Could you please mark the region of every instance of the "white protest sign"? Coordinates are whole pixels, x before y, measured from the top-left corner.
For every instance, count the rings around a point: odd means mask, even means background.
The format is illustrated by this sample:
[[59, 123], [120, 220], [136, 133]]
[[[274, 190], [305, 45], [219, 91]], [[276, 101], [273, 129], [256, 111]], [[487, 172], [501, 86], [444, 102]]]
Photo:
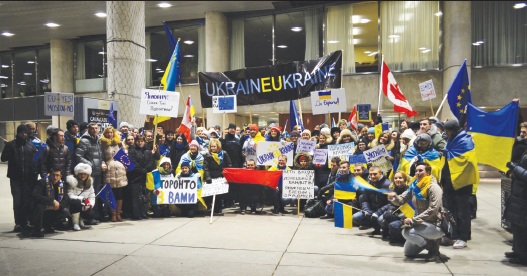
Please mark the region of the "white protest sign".
[[378, 166], [385, 173], [392, 169], [392, 163], [385, 158], [385, 157], [389, 156], [389, 154], [384, 145], [379, 145], [363, 152], [363, 154], [367, 162], [373, 164], [373, 166]]
[[[340, 157], [341, 160], [349, 160], [349, 156], [353, 154], [355, 149], [354, 150], [355, 146], [353, 142], [348, 143], [332, 145], [328, 145], [328, 160], [330, 160], [334, 157]], [[331, 162], [328, 162], [328, 167], [331, 167]]]
[[258, 142], [256, 149], [256, 159], [257, 165], [270, 165], [270, 166], [278, 164], [278, 157], [281, 155], [287, 155], [287, 161], [286, 166], [293, 166], [293, 156], [294, 144], [291, 142]]
[[324, 114], [342, 112], [347, 112], [346, 103], [346, 97], [344, 88], [338, 88], [340, 89], [335, 89], [311, 92], [311, 96], [312, 112], [313, 115], [320, 114]]
[[204, 184], [202, 188], [201, 198], [202, 197], [206, 197], [216, 195], [224, 194], [228, 193], [229, 189], [229, 186], [225, 178], [221, 177], [223, 178], [216, 178], [212, 179], [212, 183], [210, 184]]
[[316, 142], [317, 141], [300, 139], [300, 140], [297, 141], [297, 148], [296, 153], [304, 152], [310, 154], [308, 155], [312, 155], [314, 154], [314, 150], [316, 145]]
[[326, 149], [316, 149], [314, 150], [313, 163], [315, 165], [324, 165], [326, 162], [328, 154], [328, 150]]
[[46, 92], [44, 96], [44, 114], [47, 116], [65, 116], [74, 117], [74, 94], [72, 93], [48, 92]]
[[141, 100], [140, 105], [139, 114], [148, 115], [153, 115], [173, 117], [176, 118], [178, 113], [178, 109], [180, 94], [179, 92], [166, 91], [162, 91], [150, 89], [144, 89], [141, 93]]
[[282, 172], [283, 188], [282, 197], [285, 198], [308, 199], [314, 199], [314, 170], [289, 170]]
[[434, 87], [433, 82], [432, 80], [429, 80], [419, 84], [420, 91], [422, 99], [422, 101], [425, 101], [436, 98], [436, 95]]
[[237, 99], [235, 95], [231, 95], [227, 96], [213, 96], [212, 101], [213, 113], [236, 113], [237, 111]]
[[178, 178], [170, 176], [171, 177], [161, 177], [161, 184], [162, 182], [161, 188], [156, 190], [157, 195], [157, 204], [192, 204], [197, 202], [197, 193], [198, 179], [196, 176], [192, 177], [182, 177]]

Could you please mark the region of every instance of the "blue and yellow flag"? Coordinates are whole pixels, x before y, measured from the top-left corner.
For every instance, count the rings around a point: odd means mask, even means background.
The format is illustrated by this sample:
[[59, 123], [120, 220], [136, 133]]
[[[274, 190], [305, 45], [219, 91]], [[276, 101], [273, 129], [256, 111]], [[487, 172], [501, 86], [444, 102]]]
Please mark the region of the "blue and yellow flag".
[[430, 165], [432, 169], [432, 175], [440, 182], [440, 175], [444, 164], [442, 158], [436, 150], [432, 149], [423, 153], [419, 153], [413, 144], [405, 153], [403, 157], [401, 158], [398, 170], [404, 171], [407, 175], [410, 175], [410, 169], [412, 165], [416, 162], [424, 162]]
[[413, 204], [411, 200], [410, 201], [400, 206], [399, 210], [403, 213], [406, 218], [412, 218], [414, 217], [416, 213], [416, 209]]
[[461, 116], [465, 109], [466, 104], [471, 102], [471, 94], [467, 68], [465, 59], [452, 83], [447, 93], [447, 97], [450, 108], [455, 117], [459, 120]]
[[156, 169], [152, 171], [147, 173], [146, 188], [149, 190], [153, 190], [161, 188], [162, 184], [161, 183], [161, 178], [160, 173], [158, 169]]
[[[454, 139], [448, 140], [445, 149], [445, 156], [447, 160], [454, 189], [457, 190], [468, 185], [479, 183], [479, 172], [477, 155], [474, 143], [471, 135], [464, 131], [461, 131]], [[493, 154], [497, 154], [496, 150]]]
[[467, 131], [472, 137], [476, 150], [477, 161], [478, 163], [492, 166], [503, 172], [507, 171], [506, 163], [510, 161], [515, 137], [515, 133], [518, 115], [519, 105], [519, 101], [513, 101], [495, 112], [486, 112], [471, 104], [468, 104], [467, 113]]
[[[351, 181], [347, 182], [341, 182], [337, 181], [335, 182], [334, 193], [334, 198], [338, 199], [347, 200], [352, 200], [356, 198], [356, 192], [358, 188], [359, 187], [353, 183], [355, 182]], [[354, 179], [355, 177], [351, 178]]]
[[[177, 167], [176, 168], [176, 175], [180, 174], [181, 172], [181, 164], [184, 163], [190, 163], [190, 168], [191, 170], [196, 169], [200, 176], [200, 183], [204, 183], [204, 170], [203, 165], [204, 159], [203, 155], [199, 154], [197, 155], [195, 159], [190, 158], [190, 153], [191, 155], [190, 149], [185, 155], [184, 153]], [[201, 203], [204, 208], [208, 208], [205, 202], [201, 196], [202, 190], [202, 186], [198, 184], [197, 195], [198, 201]]]
[[351, 206], [349, 205], [344, 204], [340, 202], [336, 201], [335, 203], [334, 201], [334, 223], [335, 227], [351, 229], [352, 227], [352, 214], [353, 216], [352, 210], [353, 210]]

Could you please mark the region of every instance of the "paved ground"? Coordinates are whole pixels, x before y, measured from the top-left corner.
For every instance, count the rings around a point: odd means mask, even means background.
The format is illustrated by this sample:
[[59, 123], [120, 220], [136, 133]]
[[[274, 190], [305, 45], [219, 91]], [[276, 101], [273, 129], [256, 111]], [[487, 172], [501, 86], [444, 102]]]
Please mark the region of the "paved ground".
[[321, 275], [334, 272], [343, 275], [418, 275], [422, 274], [433, 275], [445, 274], [458, 275], [527, 275], [527, 267], [509, 264], [502, 254], [510, 249], [511, 235], [500, 227], [500, 185], [497, 179], [483, 179], [478, 194], [478, 218], [472, 221], [472, 237], [467, 249], [455, 250], [450, 247], [442, 247], [441, 251], [445, 257], [442, 263], [426, 263], [422, 260], [404, 258], [402, 247], [392, 246], [378, 237], [369, 237], [367, 233], [372, 230], [344, 229], [334, 228], [332, 222], [318, 219], [300, 218], [296, 215], [241, 215], [226, 209], [226, 216], [215, 218], [211, 226], [207, 217], [195, 218], [169, 218], [101, 224], [80, 232], [66, 231], [46, 236], [42, 239], [20, 238], [11, 231], [13, 227], [12, 202], [9, 189], [9, 181], [6, 177], [6, 165], [0, 164], [0, 275], [115, 275], [124, 273], [131, 275]]

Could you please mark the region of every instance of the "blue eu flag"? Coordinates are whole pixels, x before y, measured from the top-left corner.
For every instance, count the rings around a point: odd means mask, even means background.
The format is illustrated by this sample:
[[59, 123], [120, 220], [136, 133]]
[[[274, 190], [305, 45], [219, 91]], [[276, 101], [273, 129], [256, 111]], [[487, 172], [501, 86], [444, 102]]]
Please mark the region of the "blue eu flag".
[[111, 207], [111, 209], [115, 211], [116, 209], [116, 201], [112, 191], [111, 186], [107, 183], [100, 191], [98, 195], [102, 200]]
[[117, 122], [114, 115], [114, 110], [113, 103], [112, 101], [110, 108], [108, 116], [108, 122], [115, 128], [117, 128]]
[[447, 93], [447, 97], [450, 108], [455, 117], [459, 120], [462, 114], [464, 113], [467, 103], [472, 103], [471, 98], [471, 94], [467, 68], [466, 63], [465, 59], [460, 68]]
[[130, 171], [134, 169], [135, 165], [129, 158], [122, 148], [114, 155], [113, 159], [120, 162], [126, 167], [127, 171]]

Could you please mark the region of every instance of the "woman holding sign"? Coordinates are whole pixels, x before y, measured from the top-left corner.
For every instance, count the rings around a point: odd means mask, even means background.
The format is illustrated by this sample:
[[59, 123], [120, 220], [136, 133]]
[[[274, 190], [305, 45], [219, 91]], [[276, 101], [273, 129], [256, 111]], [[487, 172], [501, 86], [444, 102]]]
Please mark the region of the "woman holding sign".
[[[203, 165], [204, 169], [204, 178], [207, 184], [212, 183], [212, 178], [219, 178], [223, 177], [223, 169], [231, 166], [231, 161], [228, 153], [222, 150], [221, 142], [217, 139], [211, 139], [209, 146], [209, 152], [204, 157], [204, 161]], [[222, 212], [222, 201], [226, 195], [216, 195], [216, 200], [215, 204], [214, 209], [216, 213], [221, 214]], [[207, 197], [206, 200], [208, 200], [207, 205], [211, 205], [212, 197]]]
[[[327, 182], [331, 170], [328, 166], [328, 161], [326, 156], [326, 160], [324, 164], [316, 164], [314, 165], [315, 173], [315, 185], [319, 188], [321, 188], [325, 186]], [[320, 136], [319, 137], [319, 142], [316, 146], [315, 149], [327, 149], [332, 140], [331, 135], [327, 133], [321, 132]]]

